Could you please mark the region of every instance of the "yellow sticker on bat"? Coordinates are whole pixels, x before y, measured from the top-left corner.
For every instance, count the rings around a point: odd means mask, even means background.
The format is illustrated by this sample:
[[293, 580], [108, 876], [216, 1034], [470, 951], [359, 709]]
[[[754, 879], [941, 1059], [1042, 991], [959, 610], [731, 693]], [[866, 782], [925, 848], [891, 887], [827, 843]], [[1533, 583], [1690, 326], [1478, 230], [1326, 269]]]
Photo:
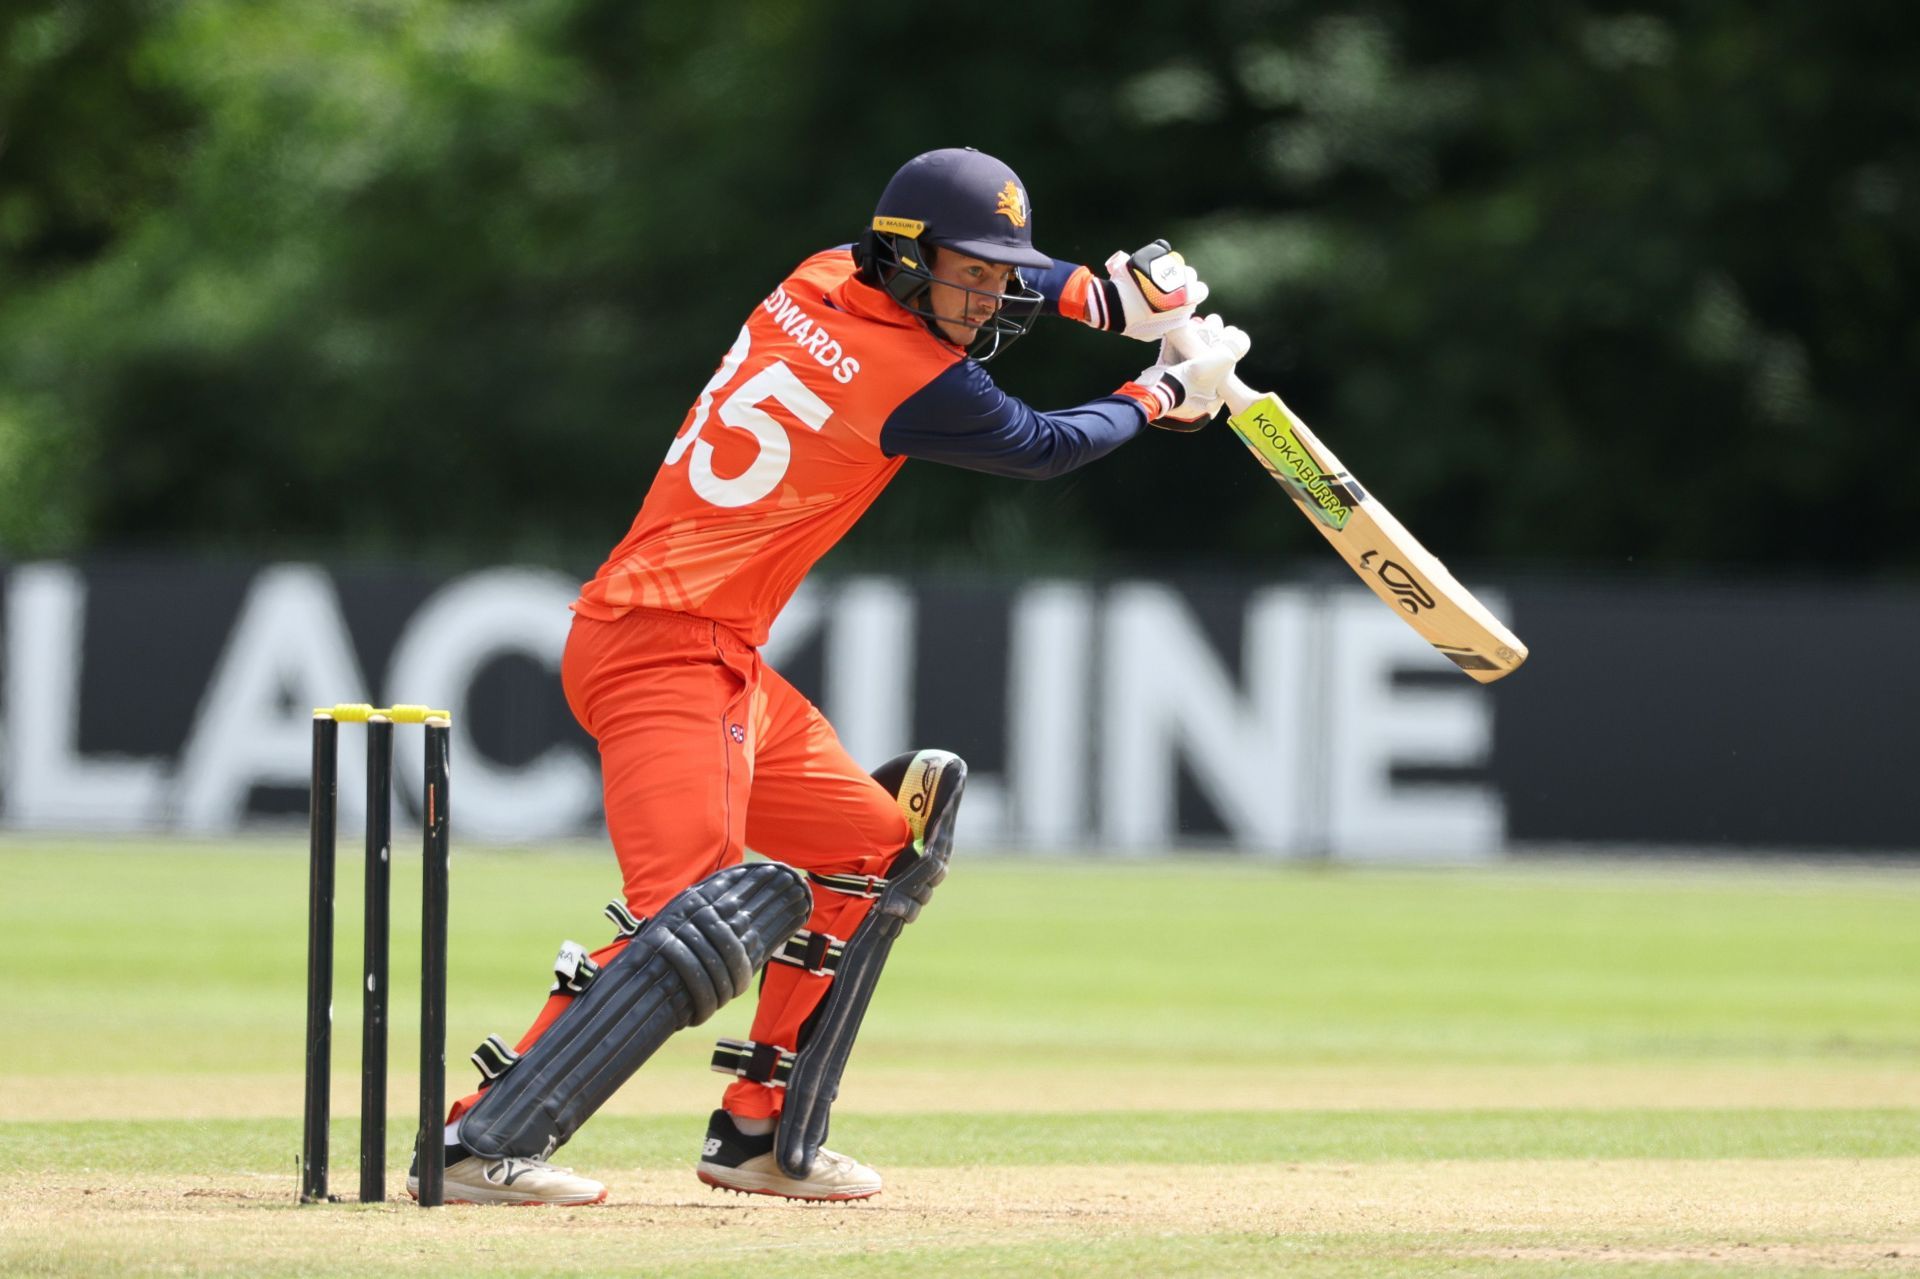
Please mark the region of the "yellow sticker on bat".
[[1277, 399], [1269, 394], [1228, 419], [1230, 427], [1258, 455], [1274, 476], [1289, 488], [1310, 513], [1334, 529], [1343, 529], [1351, 514], [1351, 504], [1355, 499], [1341, 476], [1329, 475], [1296, 433], [1295, 423]]

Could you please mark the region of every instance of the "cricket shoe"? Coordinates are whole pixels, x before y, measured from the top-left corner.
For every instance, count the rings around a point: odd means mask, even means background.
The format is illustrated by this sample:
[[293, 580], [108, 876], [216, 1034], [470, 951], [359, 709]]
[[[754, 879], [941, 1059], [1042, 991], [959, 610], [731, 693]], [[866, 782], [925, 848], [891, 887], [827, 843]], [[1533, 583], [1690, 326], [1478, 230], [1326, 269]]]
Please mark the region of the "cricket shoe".
[[[497, 1205], [552, 1205], [575, 1206], [597, 1204], [606, 1199], [608, 1191], [603, 1184], [540, 1160], [515, 1157], [493, 1158], [467, 1154], [457, 1159], [450, 1157], [444, 1173], [444, 1202], [450, 1204]], [[408, 1194], [418, 1199], [417, 1159], [406, 1180]], [[449, 1147], [450, 1156], [460, 1153]]]
[[870, 1197], [883, 1189], [880, 1174], [854, 1159], [830, 1150], [820, 1150], [805, 1179], [789, 1177], [780, 1167], [773, 1152], [774, 1133], [754, 1136], [741, 1133], [726, 1110], [716, 1110], [712, 1115], [697, 1172], [698, 1179], [710, 1186], [743, 1193], [768, 1195], [807, 1201], [843, 1201]]

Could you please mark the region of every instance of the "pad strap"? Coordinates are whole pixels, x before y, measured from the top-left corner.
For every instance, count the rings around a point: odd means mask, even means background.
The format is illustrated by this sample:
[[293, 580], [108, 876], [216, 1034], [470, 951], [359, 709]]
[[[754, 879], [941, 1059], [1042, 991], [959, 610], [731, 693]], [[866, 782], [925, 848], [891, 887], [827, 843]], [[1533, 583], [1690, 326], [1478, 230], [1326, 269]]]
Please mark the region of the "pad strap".
[[621, 900], [610, 901], [603, 911], [616, 927], [616, 938], [630, 938], [638, 933], [647, 921], [645, 917], [636, 917]]
[[549, 994], [566, 993], [577, 995], [583, 993], [600, 972], [600, 967], [589, 956], [588, 952], [577, 942], [566, 940], [561, 947], [554, 964], [555, 983], [550, 987]]
[[470, 1055], [470, 1059], [477, 1068], [486, 1083], [497, 1081], [520, 1060], [520, 1054], [509, 1048], [499, 1036], [491, 1034]]
[[886, 877], [846, 873], [824, 874], [809, 872], [809, 878], [814, 884], [843, 895], [870, 900], [879, 898], [885, 891], [889, 882]]
[[791, 1074], [796, 1057], [795, 1053], [772, 1044], [722, 1038], [718, 1042], [710, 1063], [714, 1071], [732, 1075], [775, 1088], [784, 1088]]
[[771, 960], [800, 968], [816, 976], [831, 976], [839, 968], [845, 949], [845, 941], [830, 934], [802, 929], [794, 934], [771, 956]]

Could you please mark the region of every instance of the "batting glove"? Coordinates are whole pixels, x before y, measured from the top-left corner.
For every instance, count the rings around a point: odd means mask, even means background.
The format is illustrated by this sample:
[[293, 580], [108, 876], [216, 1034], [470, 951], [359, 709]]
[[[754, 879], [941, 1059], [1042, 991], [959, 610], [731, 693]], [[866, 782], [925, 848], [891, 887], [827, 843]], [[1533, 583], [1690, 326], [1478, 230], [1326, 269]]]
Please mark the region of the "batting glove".
[[1146, 405], [1152, 425], [1182, 432], [1198, 430], [1216, 415], [1224, 403], [1223, 386], [1237, 363], [1250, 349], [1250, 337], [1236, 327], [1228, 326], [1215, 314], [1193, 325], [1191, 331], [1206, 343], [1205, 353], [1185, 360], [1163, 338], [1159, 362], [1142, 373], [1135, 384], [1145, 395], [1134, 397]]
[[1110, 282], [1110, 297], [1118, 302], [1122, 323], [1118, 326], [1127, 337], [1154, 342], [1187, 321], [1209, 294], [1208, 287], [1165, 239], [1159, 239], [1130, 255], [1116, 251], [1105, 263]]

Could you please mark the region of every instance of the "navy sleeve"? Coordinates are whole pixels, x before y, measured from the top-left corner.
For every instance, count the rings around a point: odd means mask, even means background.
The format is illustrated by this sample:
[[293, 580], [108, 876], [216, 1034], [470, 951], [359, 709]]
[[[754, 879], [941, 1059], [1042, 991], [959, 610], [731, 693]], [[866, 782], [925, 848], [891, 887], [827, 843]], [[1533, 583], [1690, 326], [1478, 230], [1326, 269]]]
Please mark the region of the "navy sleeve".
[[1108, 453], [1137, 434], [1146, 423], [1146, 409], [1126, 396], [1107, 396], [1070, 409], [1042, 413], [1002, 391], [979, 363], [969, 359], [954, 365], [900, 404], [883, 425], [878, 442], [886, 455], [912, 457], [1009, 477], [1043, 479], [1065, 474]]

